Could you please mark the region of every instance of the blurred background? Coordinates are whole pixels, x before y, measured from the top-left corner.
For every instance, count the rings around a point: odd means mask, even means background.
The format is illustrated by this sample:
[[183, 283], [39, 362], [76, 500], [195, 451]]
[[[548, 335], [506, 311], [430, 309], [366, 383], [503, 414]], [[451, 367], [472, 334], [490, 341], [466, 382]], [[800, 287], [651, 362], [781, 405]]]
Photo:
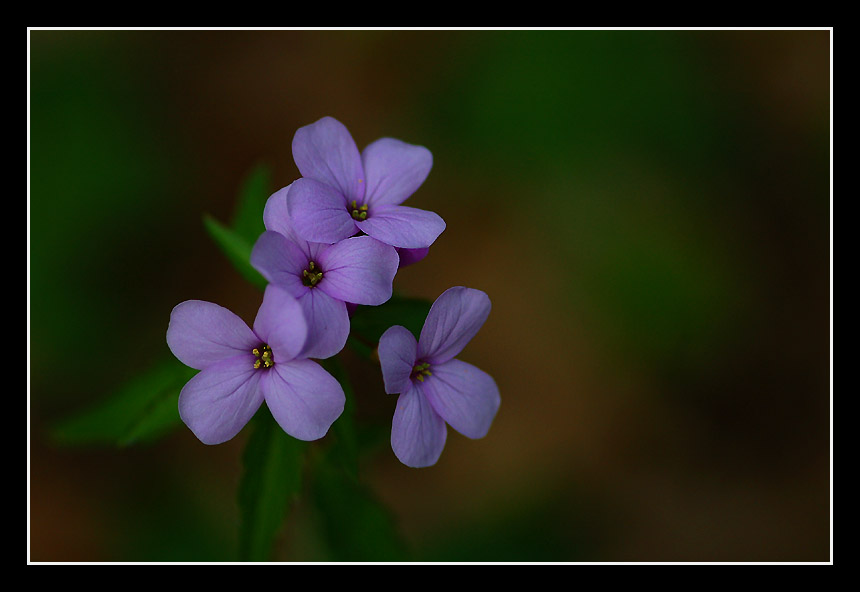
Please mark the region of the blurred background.
[[[29, 559], [34, 562], [227, 561], [236, 558], [237, 494], [246, 431], [224, 445], [205, 447], [182, 425], [153, 443], [129, 447], [61, 445], [49, 436], [56, 423], [98, 403], [138, 373], [169, 356], [164, 337], [171, 307], [186, 299], [213, 300], [252, 322], [261, 294], [235, 271], [205, 231], [201, 217], [231, 218], [240, 186], [257, 164], [270, 167], [273, 192], [299, 176], [290, 151], [295, 130], [329, 114], [346, 125], [360, 148], [384, 135], [425, 146], [434, 154], [434, 168], [407, 204], [438, 212], [448, 224], [424, 261], [400, 271], [394, 285], [400, 294], [432, 300], [452, 285], [484, 289], [494, 303], [490, 319], [460, 357], [495, 376], [503, 405], [487, 437], [473, 442], [451, 430], [439, 464], [421, 471], [404, 467], [385, 446], [363, 463], [360, 478], [390, 512], [408, 558], [418, 561], [561, 562], [598, 561], [830, 561], [830, 32], [826, 30], [644, 31], [154, 31], [29, 31]], [[320, 541], [308, 495], [294, 503], [273, 553], [277, 561], [337, 560]], [[344, 354], [355, 388], [356, 418], [369, 425], [389, 426], [396, 397], [385, 395], [377, 367]]]

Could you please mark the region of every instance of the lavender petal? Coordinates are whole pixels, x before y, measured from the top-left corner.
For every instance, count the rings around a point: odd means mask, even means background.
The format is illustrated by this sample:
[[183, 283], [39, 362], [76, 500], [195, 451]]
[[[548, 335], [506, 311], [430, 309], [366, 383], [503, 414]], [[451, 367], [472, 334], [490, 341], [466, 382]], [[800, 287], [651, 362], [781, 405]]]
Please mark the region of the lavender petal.
[[312, 242], [332, 244], [357, 233], [356, 223], [347, 209], [347, 201], [339, 190], [311, 178], [301, 178], [292, 183], [287, 194], [287, 206], [293, 229], [300, 238]]
[[298, 300], [291, 295], [283, 288], [274, 284], [269, 284], [265, 290], [263, 300], [254, 322], [254, 331], [263, 343], [269, 345], [276, 362], [285, 362], [298, 356], [309, 338], [309, 323]]
[[204, 369], [192, 378], [181, 390], [178, 404], [180, 417], [200, 441], [209, 445], [220, 444], [233, 438], [252, 417], [263, 401], [263, 395], [258, 387], [259, 372], [252, 367], [256, 357], [248, 353], [222, 360]]
[[278, 363], [261, 378], [261, 386], [266, 403], [275, 419], [285, 432], [298, 439], [308, 441], [317, 440], [325, 435], [333, 422], [341, 415], [345, 404], [345, 396], [340, 383], [318, 364], [310, 360], [295, 360], [285, 364]]
[[361, 155], [364, 171], [367, 177], [366, 201], [370, 206], [391, 205], [399, 205], [415, 192], [426, 179], [433, 165], [432, 153], [425, 147], [406, 143], [392, 138], [382, 138], [370, 144], [363, 150]]
[[392, 326], [384, 332], [380, 338], [378, 346], [378, 354], [386, 393], [391, 394], [402, 393], [410, 387], [410, 377], [417, 358], [417, 341], [410, 331], [401, 326]]
[[345, 302], [332, 298], [316, 287], [307, 291], [299, 300], [303, 312], [308, 324], [308, 339], [299, 357], [323, 359], [333, 356], [342, 350], [345, 344], [349, 333], [350, 323]]
[[406, 248], [398, 248], [396, 249], [400, 258], [399, 267], [402, 268], [420, 261], [426, 257], [429, 252], [429, 247], [412, 249]]
[[197, 300], [190, 300], [181, 303], [172, 310], [166, 336], [167, 344], [175, 356], [183, 363], [192, 368], [203, 369], [219, 361], [242, 353], [246, 353], [256, 346], [256, 337], [244, 321], [228, 309], [213, 303]]
[[419, 389], [410, 383], [409, 389], [403, 392], [398, 398], [392, 422], [391, 445], [396, 456], [405, 465], [417, 468], [430, 466], [436, 463], [444, 447], [447, 435], [447, 428], [443, 419], [435, 412]]
[[366, 220], [354, 222], [356, 226], [366, 234], [395, 247], [415, 249], [429, 247], [445, 229], [446, 225], [443, 219], [436, 213], [411, 207], [396, 205], [384, 205], [370, 208], [368, 216]]
[[485, 323], [492, 307], [489, 298], [483, 291], [462, 287], [452, 287], [447, 290], [433, 303], [426, 319], [419, 338], [418, 358], [433, 364], [441, 364], [457, 356]]
[[319, 255], [319, 262], [324, 274], [323, 278], [318, 287], [333, 298], [354, 304], [379, 305], [389, 300], [392, 294], [393, 280], [398, 268], [399, 258], [394, 248], [368, 236], [360, 236], [343, 240], [321, 251]]
[[303, 270], [308, 266], [308, 256], [292, 241], [278, 232], [267, 230], [261, 234], [255, 243], [250, 256], [251, 265], [260, 272], [269, 283], [275, 284], [285, 289], [295, 298], [300, 297], [307, 289], [301, 281]]
[[315, 259], [320, 247], [326, 243], [315, 243], [306, 241], [296, 234], [288, 210], [287, 197], [291, 184], [270, 195], [265, 205], [263, 215], [264, 226], [267, 230], [277, 232], [296, 244], [306, 256], [308, 261]]
[[366, 180], [359, 151], [347, 128], [339, 121], [331, 117], [324, 117], [315, 122], [298, 129], [295, 134], [292, 143], [292, 151], [294, 160], [303, 177], [317, 180], [338, 189], [349, 201], [354, 199], [363, 202], [365, 192]]
[[421, 386], [422, 390], [433, 408], [450, 426], [465, 436], [475, 439], [485, 437], [500, 406], [500, 395], [497, 385], [490, 375], [474, 366], [456, 359], [438, 365], [431, 365], [430, 369], [431, 375], [426, 377]]

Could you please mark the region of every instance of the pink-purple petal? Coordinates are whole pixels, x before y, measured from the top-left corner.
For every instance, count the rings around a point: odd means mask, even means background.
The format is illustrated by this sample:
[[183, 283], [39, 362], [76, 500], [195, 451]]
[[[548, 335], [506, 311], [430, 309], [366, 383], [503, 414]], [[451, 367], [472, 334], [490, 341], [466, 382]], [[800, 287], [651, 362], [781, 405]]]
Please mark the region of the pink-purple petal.
[[287, 195], [291, 185], [287, 185], [270, 196], [265, 205], [263, 215], [264, 226], [267, 230], [277, 232], [296, 244], [306, 256], [308, 261], [314, 260], [320, 247], [328, 243], [314, 243], [304, 240], [295, 233], [292, 222], [289, 216], [287, 201]]
[[361, 155], [367, 184], [365, 202], [372, 206], [383, 205], [399, 205], [415, 192], [426, 179], [433, 165], [432, 153], [425, 147], [411, 144], [392, 138], [382, 138], [366, 146]]
[[447, 430], [445, 422], [433, 409], [421, 391], [410, 382], [408, 390], [399, 395], [392, 421], [391, 446], [398, 459], [407, 466], [418, 468], [430, 466], [436, 463], [445, 445]]
[[402, 268], [420, 261], [428, 255], [429, 251], [429, 247], [414, 249], [404, 248], [398, 248], [396, 249], [400, 258], [399, 267]]
[[329, 185], [337, 189], [349, 200], [363, 201], [365, 193], [366, 180], [359, 151], [350, 133], [342, 123], [331, 117], [324, 117], [315, 122], [297, 130], [292, 141], [292, 151], [294, 160], [303, 177], [313, 179]]
[[419, 359], [435, 364], [443, 363], [458, 355], [484, 324], [491, 310], [491, 304], [488, 296], [479, 290], [459, 286], [450, 288], [437, 298], [431, 307], [419, 337], [418, 355]]
[[303, 270], [307, 268], [309, 258], [302, 251], [297, 244], [278, 232], [274, 231], [264, 231], [255, 243], [251, 253], [250, 260], [253, 267], [259, 271], [267, 281], [285, 288], [292, 296], [298, 298], [307, 289], [302, 283], [301, 279]]
[[384, 384], [385, 392], [389, 394], [395, 394], [403, 392], [409, 388], [410, 377], [417, 358], [417, 341], [411, 332], [402, 326], [395, 325], [386, 330], [380, 338], [378, 346], [378, 353]]
[[275, 362], [285, 362], [298, 356], [309, 338], [309, 323], [303, 313], [303, 309], [298, 300], [283, 288], [275, 284], [269, 284], [265, 290], [263, 300], [254, 322], [254, 331], [263, 343], [270, 346]]
[[309, 290], [298, 299], [308, 324], [308, 339], [300, 357], [323, 359], [331, 357], [342, 350], [349, 334], [350, 324], [345, 302], [333, 298], [316, 287]]
[[456, 359], [440, 364], [430, 366], [431, 375], [426, 377], [420, 388], [436, 412], [453, 428], [465, 436], [475, 439], [485, 437], [500, 406], [500, 394], [494, 379], [487, 373], [472, 365]]
[[192, 378], [181, 390], [178, 404], [180, 417], [200, 441], [209, 445], [220, 444], [233, 438], [252, 417], [263, 401], [263, 395], [258, 386], [260, 372], [252, 368], [256, 358], [252, 354], [247, 353], [222, 360], [204, 369]]
[[287, 195], [288, 213], [295, 233], [305, 241], [331, 244], [352, 236], [357, 233], [355, 222], [347, 209], [347, 200], [339, 190], [311, 178], [301, 178], [292, 183]]
[[392, 294], [392, 284], [399, 265], [399, 258], [394, 248], [368, 236], [360, 236], [343, 240], [321, 251], [318, 258], [324, 275], [317, 287], [336, 299], [357, 304], [372, 305], [379, 305], [389, 300]]
[[366, 220], [355, 222], [356, 226], [366, 234], [394, 247], [407, 248], [428, 248], [445, 229], [446, 225], [443, 219], [436, 213], [406, 206], [394, 205], [370, 207], [368, 216]]
[[266, 230], [278, 232], [291, 240], [295, 240], [295, 236], [289, 216], [287, 206], [287, 195], [291, 186], [290, 184], [273, 193], [267, 200], [264, 207], [263, 220]]
[[345, 396], [340, 384], [318, 364], [310, 360], [294, 360], [286, 364], [276, 363], [273, 368], [265, 372], [261, 380], [261, 387], [267, 405], [276, 421], [286, 433], [298, 439], [308, 441], [316, 440], [324, 436], [332, 424], [342, 413], [345, 403]]
[[166, 336], [167, 343], [173, 354], [183, 363], [192, 368], [203, 369], [221, 360], [243, 353], [247, 353], [257, 345], [255, 335], [244, 321], [231, 311], [214, 303], [197, 300], [190, 300], [181, 303], [172, 310]]

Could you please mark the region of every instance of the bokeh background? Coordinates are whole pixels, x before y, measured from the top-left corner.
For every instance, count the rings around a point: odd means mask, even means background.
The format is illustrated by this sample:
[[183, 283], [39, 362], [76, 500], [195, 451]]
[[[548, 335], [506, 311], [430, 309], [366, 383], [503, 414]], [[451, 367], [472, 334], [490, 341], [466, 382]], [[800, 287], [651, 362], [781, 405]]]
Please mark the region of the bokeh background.
[[[241, 184], [258, 164], [269, 166], [274, 191], [298, 177], [289, 146], [296, 129], [328, 114], [344, 122], [361, 148], [384, 135], [425, 146], [434, 154], [434, 169], [407, 204], [437, 211], [449, 225], [423, 262], [400, 271], [394, 285], [400, 294], [432, 300], [453, 284], [483, 289], [494, 303], [490, 319], [460, 357], [495, 376], [503, 403], [487, 438], [473, 442], [452, 431], [436, 467], [409, 470], [384, 448], [365, 462], [360, 477], [390, 511], [410, 558], [419, 561], [558, 562], [601, 561], [830, 561], [830, 30], [647, 31], [287, 30], [34, 30], [29, 32], [29, 560], [36, 562], [229, 561], [235, 558], [238, 512], [236, 502], [245, 432], [226, 444], [206, 448], [183, 425], [154, 443], [129, 447], [60, 445], [50, 437], [52, 425], [99, 402], [168, 353], [164, 339], [170, 309], [187, 298], [216, 301], [252, 321], [261, 294], [236, 272], [206, 233], [201, 216], [230, 219]], [[273, 558], [279, 561], [330, 561], [333, 557], [319, 541], [307, 500], [298, 499], [278, 537]], [[346, 360], [356, 387], [356, 417], [369, 424], [389, 424], [396, 398], [384, 394], [377, 369], [362, 360]]]

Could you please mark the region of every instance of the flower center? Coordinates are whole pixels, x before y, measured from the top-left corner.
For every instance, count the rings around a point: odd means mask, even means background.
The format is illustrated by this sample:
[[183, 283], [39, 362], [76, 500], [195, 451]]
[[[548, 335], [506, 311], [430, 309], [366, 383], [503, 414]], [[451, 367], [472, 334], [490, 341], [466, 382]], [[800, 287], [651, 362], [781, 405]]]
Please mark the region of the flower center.
[[320, 282], [323, 277], [323, 271], [316, 266], [315, 262], [309, 261], [308, 268], [303, 271], [302, 284], [308, 287], [314, 287]]
[[431, 364], [424, 362], [414, 366], [410, 378], [419, 380], [419, 381], [423, 382], [426, 376], [431, 376], [432, 374], [429, 369]]
[[350, 209], [353, 219], [360, 221], [366, 220], [368, 213], [368, 206], [365, 204], [358, 206], [356, 200], [352, 200]]
[[256, 370], [261, 368], [266, 369], [271, 368], [274, 364], [273, 355], [271, 349], [266, 343], [257, 348], [253, 348], [252, 352], [257, 358], [253, 365]]

